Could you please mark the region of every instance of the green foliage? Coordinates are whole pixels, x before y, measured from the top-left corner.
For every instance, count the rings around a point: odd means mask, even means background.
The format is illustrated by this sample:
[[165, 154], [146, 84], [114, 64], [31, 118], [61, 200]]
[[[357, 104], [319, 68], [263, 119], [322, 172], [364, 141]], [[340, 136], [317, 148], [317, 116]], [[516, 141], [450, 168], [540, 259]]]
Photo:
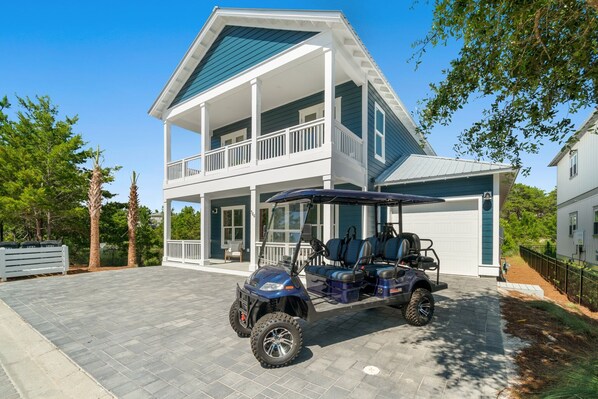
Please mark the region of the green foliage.
[[173, 213], [171, 220], [171, 236], [173, 240], [199, 240], [200, 236], [201, 216], [199, 211], [195, 211], [191, 206], [184, 206], [179, 213]]
[[139, 220], [138, 227], [136, 232], [138, 260], [139, 266], [150, 266], [161, 265], [163, 256], [163, 228], [162, 224], [156, 225], [152, 224], [150, 217], [152, 213], [148, 207], [142, 206], [139, 209]]
[[573, 333], [578, 334], [586, 335], [589, 337], [598, 337], [598, 332], [593, 324], [591, 324], [581, 316], [577, 314], [568, 311], [556, 304], [548, 301], [535, 300], [530, 302], [529, 305], [535, 308], [542, 310], [546, 312], [561, 325], [565, 328], [571, 330]]
[[0, 218], [4, 221], [19, 225], [25, 238], [50, 239], [54, 237], [54, 228], [68, 223], [77, 217], [75, 209], [85, 199], [87, 187], [87, 174], [83, 166], [92, 155], [91, 150], [83, 148], [85, 144], [81, 135], [73, 133], [73, 128], [77, 121], [77, 117], [58, 119], [58, 108], [52, 104], [49, 97], [43, 96], [34, 99], [17, 97], [19, 108], [16, 114], [16, 120], [12, 120], [3, 112], [11, 106], [5, 96], [0, 103], [0, 180], [2, 184], [0, 191]]
[[558, 381], [547, 390], [540, 395], [545, 399], [567, 399], [571, 398], [588, 399], [592, 399], [598, 397], [598, 359], [585, 359], [574, 363], [566, 367], [562, 372], [557, 375]]
[[467, 153], [501, 162], [507, 160], [519, 168], [522, 153], [536, 153], [544, 141], [562, 142], [572, 131], [573, 125], [569, 119], [560, 115], [559, 110], [564, 109], [568, 115], [588, 107], [595, 107], [598, 102], [598, 3], [594, 0], [567, 0], [497, 1], [480, 0], [476, 1], [435, 0], [433, 22], [427, 37], [413, 45], [419, 47], [414, 56], [419, 64], [428, 46], [447, 45], [449, 40], [457, 40], [463, 44], [458, 56], [444, 72], [444, 81], [431, 85], [431, 95], [423, 100], [420, 120], [422, 132], [429, 133], [435, 124], [448, 125], [454, 113], [463, 108], [470, 99], [485, 97], [491, 100], [490, 106], [485, 109], [479, 120], [461, 134], [456, 149], [461, 154]]
[[512, 254], [518, 250], [519, 245], [531, 246], [542, 245], [552, 245], [548, 243], [556, 241], [556, 190], [546, 194], [543, 190], [523, 184], [515, 183], [503, 207], [500, 222], [504, 232], [504, 240], [502, 249], [504, 254]]

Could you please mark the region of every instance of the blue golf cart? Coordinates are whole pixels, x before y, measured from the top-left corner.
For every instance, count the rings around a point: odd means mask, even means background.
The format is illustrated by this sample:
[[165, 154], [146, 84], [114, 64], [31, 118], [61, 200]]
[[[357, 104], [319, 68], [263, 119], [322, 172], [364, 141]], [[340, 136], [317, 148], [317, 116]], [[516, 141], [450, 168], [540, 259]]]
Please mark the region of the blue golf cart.
[[[422, 326], [430, 322], [434, 313], [434, 301], [433, 292], [447, 288], [447, 284], [439, 281], [440, 261], [431, 240], [421, 239], [416, 234], [403, 231], [402, 207], [420, 204], [442, 202], [439, 198], [388, 193], [332, 189], [300, 189], [278, 193], [266, 202], [275, 204], [258, 258], [258, 268], [245, 282], [242, 287], [237, 286], [237, 297], [230, 309], [229, 320], [234, 331], [241, 337], [250, 337], [252, 351], [257, 360], [265, 367], [280, 367], [289, 364], [299, 353], [302, 347], [302, 331], [297, 319], [303, 319], [310, 322], [344, 313], [383, 306], [399, 308], [408, 324]], [[320, 226], [313, 223], [317, 204], [364, 206], [374, 207], [375, 234], [365, 239], [357, 237], [357, 229], [352, 225], [343, 238], [334, 238], [324, 243], [316, 237]], [[280, 242], [283, 237], [292, 244], [291, 254], [281, 254], [275, 259], [265, 256], [266, 242]], [[378, 214], [381, 207], [398, 207], [398, 223], [378, 223]], [[301, 226], [299, 230], [281, 233], [279, 221], [286, 218]], [[435, 272], [435, 279], [429, 277], [429, 272]], [[310, 244], [306, 255], [305, 243]]]

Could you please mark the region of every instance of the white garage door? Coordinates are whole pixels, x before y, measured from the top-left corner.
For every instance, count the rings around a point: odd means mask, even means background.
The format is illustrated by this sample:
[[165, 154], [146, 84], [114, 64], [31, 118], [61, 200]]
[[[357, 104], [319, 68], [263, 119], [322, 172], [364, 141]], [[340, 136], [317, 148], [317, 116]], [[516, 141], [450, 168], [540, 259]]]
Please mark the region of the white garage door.
[[[478, 199], [473, 200], [451, 201], [438, 204], [407, 206], [403, 207], [403, 228], [405, 232], [412, 232], [423, 238], [433, 239], [435, 249], [441, 261], [441, 273], [478, 276], [479, 254], [479, 222]], [[394, 212], [392, 216], [393, 222], [398, 222], [398, 216]], [[428, 243], [422, 243], [423, 247]]]

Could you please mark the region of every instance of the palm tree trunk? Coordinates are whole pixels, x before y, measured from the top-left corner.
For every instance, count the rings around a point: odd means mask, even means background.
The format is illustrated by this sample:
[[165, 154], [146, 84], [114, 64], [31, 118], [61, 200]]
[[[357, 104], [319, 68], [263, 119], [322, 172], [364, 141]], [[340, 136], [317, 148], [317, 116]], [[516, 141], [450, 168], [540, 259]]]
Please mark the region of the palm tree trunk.
[[102, 194], [102, 170], [100, 164], [100, 151], [98, 147], [94, 161], [94, 167], [92, 173], [88, 195], [88, 208], [90, 216], [90, 223], [91, 227], [90, 236], [90, 255], [88, 269], [91, 270], [95, 270], [100, 267], [100, 236], [99, 225], [102, 202], [101, 204]]
[[132, 175], [129, 199], [127, 220], [128, 226], [128, 267], [137, 267], [136, 240], [136, 230], [138, 222], [138, 211], [139, 205], [137, 185], [137, 179], [138, 175], [133, 171]]

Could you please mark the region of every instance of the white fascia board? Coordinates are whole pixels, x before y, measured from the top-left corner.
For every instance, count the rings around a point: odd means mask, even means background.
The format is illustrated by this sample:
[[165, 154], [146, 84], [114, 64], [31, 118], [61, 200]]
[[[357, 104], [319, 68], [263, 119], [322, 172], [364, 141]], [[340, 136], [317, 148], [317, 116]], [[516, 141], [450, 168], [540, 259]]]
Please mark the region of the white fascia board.
[[404, 180], [392, 182], [376, 183], [375, 182], [375, 186], [381, 187], [388, 186], [410, 184], [449, 180], [463, 178], [476, 177], [474, 176], [492, 175], [517, 172], [518, 173], [519, 169], [507, 168], [503, 169], [498, 169], [490, 171], [474, 172], [464, 174], [423, 178], [408, 180]]
[[235, 76], [217, 85], [210, 89], [175, 106], [164, 113], [163, 119], [167, 120], [209, 101], [255, 79], [260, 77], [265, 74], [281, 67], [295, 60], [317, 52], [332, 45], [332, 38], [330, 32], [322, 32], [314, 37], [283, 52], [278, 55], [248, 69], [244, 73]]

